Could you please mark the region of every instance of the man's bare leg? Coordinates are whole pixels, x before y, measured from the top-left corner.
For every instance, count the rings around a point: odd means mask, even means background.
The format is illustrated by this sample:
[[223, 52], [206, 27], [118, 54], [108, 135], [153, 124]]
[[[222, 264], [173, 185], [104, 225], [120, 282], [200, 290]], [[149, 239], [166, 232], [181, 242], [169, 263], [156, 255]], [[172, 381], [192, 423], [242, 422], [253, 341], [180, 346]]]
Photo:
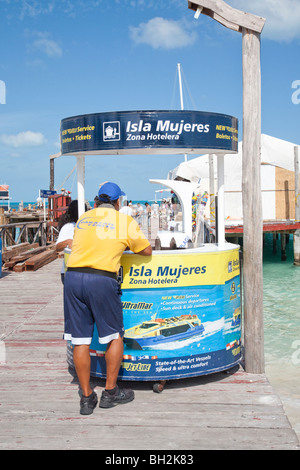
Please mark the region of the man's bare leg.
[[111, 390], [115, 388], [123, 356], [123, 352], [124, 348], [123, 340], [120, 335], [117, 339], [113, 340], [109, 343], [107, 347], [105, 356], [107, 373], [106, 376], [106, 387], [105, 385], [106, 390]]
[[105, 356], [107, 369], [105, 390], [102, 391], [101, 399], [99, 404], [100, 408], [110, 408], [119, 404], [129, 403], [133, 400], [135, 395], [133, 390], [119, 388], [117, 384], [117, 380], [122, 360], [124, 347], [123, 340], [119, 335], [118, 339], [112, 341], [108, 344], [106, 354]]
[[73, 353], [73, 358], [75, 366], [77, 376], [79, 380], [81, 389], [84, 396], [87, 397], [93, 392], [90, 385], [90, 368], [91, 364], [90, 355], [90, 350], [89, 352], [90, 346], [88, 345], [75, 345]]

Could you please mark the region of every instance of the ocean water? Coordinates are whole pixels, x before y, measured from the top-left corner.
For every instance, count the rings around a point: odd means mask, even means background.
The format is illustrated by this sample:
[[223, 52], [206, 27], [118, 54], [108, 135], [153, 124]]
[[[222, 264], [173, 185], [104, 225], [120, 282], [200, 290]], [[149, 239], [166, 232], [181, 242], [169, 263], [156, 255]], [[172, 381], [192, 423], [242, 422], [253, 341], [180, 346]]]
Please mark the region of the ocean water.
[[281, 253], [280, 238], [277, 242], [277, 254], [273, 254], [272, 236], [267, 235], [264, 250], [263, 267], [264, 323], [265, 367], [267, 378], [280, 397], [289, 420], [300, 440], [300, 267], [293, 266], [293, 239], [292, 234], [286, 248], [287, 260], [281, 261]]
[[[17, 211], [19, 208], [20, 202], [14, 202], [10, 201], [10, 209], [13, 210], [13, 209]], [[32, 201], [34, 202], [23, 202], [23, 206], [24, 208], [28, 208], [29, 205], [33, 206], [35, 203], [36, 205], [36, 201]]]
[[[133, 204], [142, 203], [140, 204], [145, 205], [146, 202], [148, 202], [152, 204], [155, 201], [151, 200], [136, 200], [138, 201], [132, 200]], [[20, 202], [10, 202], [10, 208], [13, 209], [18, 210]], [[23, 207], [27, 209], [29, 205], [34, 206], [36, 203], [36, 201], [31, 201], [33, 202], [23, 202]], [[89, 202], [92, 208], [94, 204], [94, 201], [89, 201]], [[46, 199], [46, 207], [48, 207], [48, 199]], [[158, 201], [158, 204], [160, 204], [160, 201]]]

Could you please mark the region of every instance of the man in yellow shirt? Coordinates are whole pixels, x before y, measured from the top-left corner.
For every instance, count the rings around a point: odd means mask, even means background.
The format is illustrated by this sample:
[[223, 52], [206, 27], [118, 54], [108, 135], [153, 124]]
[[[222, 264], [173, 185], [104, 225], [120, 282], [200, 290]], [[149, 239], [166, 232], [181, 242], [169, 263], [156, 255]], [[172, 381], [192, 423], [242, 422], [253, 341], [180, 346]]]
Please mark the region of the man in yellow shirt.
[[117, 279], [122, 253], [127, 249], [143, 256], [150, 256], [153, 252], [150, 244], [132, 217], [119, 212], [120, 204], [119, 197], [124, 194], [116, 183], [107, 182], [101, 187], [98, 194], [100, 206], [85, 213], [78, 219], [75, 229], [72, 250], [68, 260], [64, 286], [65, 334], [65, 339], [71, 340], [74, 347], [73, 357], [76, 370], [82, 391], [82, 397], [80, 403], [80, 414], [91, 414], [97, 403], [97, 396], [90, 386], [90, 357], [89, 348], [93, 334], [94, 322], [99, 334], [99, 342], [107, 345], [105, 357], [107, 371], [105, 389], [102, 394], [99, 406], [103, 408], [108, 408], [123, 403], [127, 403], [134, 399], [134, 391], [120, 389], [117, 384], [117, 379], [123, 355], [123, 337], [124, 333], [121, 291]]

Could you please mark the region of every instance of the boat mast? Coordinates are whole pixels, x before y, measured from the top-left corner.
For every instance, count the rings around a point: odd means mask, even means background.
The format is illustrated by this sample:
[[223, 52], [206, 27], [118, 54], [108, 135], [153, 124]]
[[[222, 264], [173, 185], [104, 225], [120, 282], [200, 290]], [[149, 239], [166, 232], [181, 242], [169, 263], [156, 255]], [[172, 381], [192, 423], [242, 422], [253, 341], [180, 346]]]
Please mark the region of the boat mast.
[[183, 99], [182, 84], [181, 69], [181, 65], [179, 62], [177, 65], [178, 70], [179, 84], [180, 100], [181, 106], [181, 110], [185, 109], [184, 108]]
[[[179, 62], [177, 65], [179, 81], [179, 88], [180, 96], [181, 110], [184, 110], [183, 98], [182, 85], [181, 69], [181, 65]], [[185, 161], [187, 161], [187, 154], [185, 154]]]

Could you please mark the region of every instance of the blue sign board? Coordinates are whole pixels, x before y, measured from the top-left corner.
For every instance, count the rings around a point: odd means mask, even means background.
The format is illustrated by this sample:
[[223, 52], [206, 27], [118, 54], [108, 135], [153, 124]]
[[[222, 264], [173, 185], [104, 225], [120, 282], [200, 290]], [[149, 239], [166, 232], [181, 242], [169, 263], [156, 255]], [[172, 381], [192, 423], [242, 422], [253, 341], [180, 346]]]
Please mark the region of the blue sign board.
[[150, 154], [211, 153], [236, 153], [238, 146], [238, 119], [228, 115], [197, 111], [125, 111], [121, 112], [100, 113], [83, 115], [68, 118], [61, 120], [61, 154], [127, 154], [146, 153]]
[[56, 191], [52, 190], [46, 190], [40, 189], [40, 197], [43, 198], [47, 198], [52, 195], [55, 195], [56, 193]]

